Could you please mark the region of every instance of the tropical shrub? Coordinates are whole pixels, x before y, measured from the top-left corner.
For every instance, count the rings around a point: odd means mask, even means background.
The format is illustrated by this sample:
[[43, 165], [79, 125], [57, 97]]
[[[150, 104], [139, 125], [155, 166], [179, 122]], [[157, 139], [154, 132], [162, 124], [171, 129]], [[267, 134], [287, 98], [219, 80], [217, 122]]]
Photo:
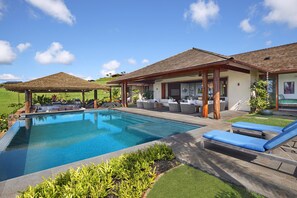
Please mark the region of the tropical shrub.
[[135, 105], [138, 99], [139, 99], [139, 95], [140, 91], [139, 89], [133, 89], [132, 92], [133, 92], [132, 101]]
[[269, 107], [269, 96], [267, 90], [267, 82], [262, 80], [255, 82], [251, 87], [251, 96], [250, 100], [251, 112], [255, 112], [257, 113]]
[[146, 91], [143, 93], [143, 98], [148, 99], [153, 99], [153, 91], [148, 91], [150, 90]]
[[9, 130], [8, 129], [8, 114], [1, 114], [0, 117], [0, 132], [5, 131]]
[[36, 104], [44, 105], [47, 104], [51, 104], [52, 102], [52, 98], [50, 97], [48, 97], [44, 95], [39, 96], [39, 95], [34, 94], [33, 99], [33, 103]]
[[155, 180], [156, 176], [154, 165], [155, 161], [160, 160], [172, 160], [174, 157], [172, 150], [164, 144], [157, 144], [145, 150], [133, 153], [121, 155], [120, 157], [114, 158], [107, 162], [96, 165], [94, 164], [86, 166], [83, 166], [75, 170], [71, 169], [64, 173], [61, 173], [53, 179], [47, 179], [34, 187], [30, 186], [18, 196], [24, 198], [31, 197], [103, 197], [141, 197], [144, 191], [150, 187]]
[[8, 105], [8, 107], [12, 107], [13, 109], [11, 113], [13, 114], [17, 112], [16, 111], [24, 106], [22, 103], [12, 103]]
[[120, 93], [120, 88], [113, 88], [112, 91], [112, 97], [113, 101], [119, 100], [121, 98]]

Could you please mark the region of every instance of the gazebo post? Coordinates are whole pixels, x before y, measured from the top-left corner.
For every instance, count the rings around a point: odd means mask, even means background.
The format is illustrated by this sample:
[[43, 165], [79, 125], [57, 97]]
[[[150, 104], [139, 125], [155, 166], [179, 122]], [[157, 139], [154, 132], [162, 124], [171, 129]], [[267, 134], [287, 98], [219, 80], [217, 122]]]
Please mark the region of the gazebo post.
[[109, 93], [110, 102], [112, 102], [112, 86], [110, 86]]
[[213, 97], [214, 95], [213, 102], [213, 108], [214, 110], [213, 115], [214, 119], [220, 119], [220, 68], [216, 68], [214, 69], [213, 82]]
[[30, 97], [32, 101], [32, 95], [31, 91], [27, 90], [25, 90], [25, 113], [30, 113], [31, 104]]
[[202, 109], [202, 117], [207, 118], [208, 118], [208, 71], [206, 70], [202, 72], [202, 98], [203, 102]]
[[94, 90], [94, 108], [98, 108], [97, 103], [97, 90]]
[[82, 90], [82, 106], [85, 107], [85, 92], [86, 91]]

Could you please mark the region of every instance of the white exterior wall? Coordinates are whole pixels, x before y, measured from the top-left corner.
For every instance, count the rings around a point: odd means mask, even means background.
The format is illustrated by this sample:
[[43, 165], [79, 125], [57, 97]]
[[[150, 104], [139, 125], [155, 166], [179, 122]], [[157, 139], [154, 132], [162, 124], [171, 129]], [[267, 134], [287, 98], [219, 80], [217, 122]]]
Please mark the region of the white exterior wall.
[[157, 100], [161, 99], [161, 82], [159, 81], [155, 81], [155, 83], [153, 85], [153, 89], [154, 99], [158, 99]]
[[250, 92], [251, 76], [252, 75], [234, 71], [228, 71], [228, 104], [229, 110], [235, 110], [250, 111], [249, 101], [250, 97]]
[[[279, 95], [282, 94], [287, 99], [297, 99], [297, 73], [290, 73], [288, 74], [279, 74]], [[294, 94], [284, 94], [284, 82], [294, 82]]]
[[[235, 110], [250, 111], [249, 103], [250, 95], [251, 74], [248, 74], [229, 70], [229, 71], [225, 72], [221, 72], [220, 75], [221, 78], [227, 77], [228, 79], [228, 106], [229, 110]], [[202, 77], [197, 75], [195, 75], [180, 77], [164, 79], [156, 81], [153, 88], [154, 92], [154, 99], [161, 99], [161, 84], [163, 83], [178, 82], [184, 82], [191, 81], [202, 80]], [[168, 86], [166, 86], [166, 96], [168, 96]]]

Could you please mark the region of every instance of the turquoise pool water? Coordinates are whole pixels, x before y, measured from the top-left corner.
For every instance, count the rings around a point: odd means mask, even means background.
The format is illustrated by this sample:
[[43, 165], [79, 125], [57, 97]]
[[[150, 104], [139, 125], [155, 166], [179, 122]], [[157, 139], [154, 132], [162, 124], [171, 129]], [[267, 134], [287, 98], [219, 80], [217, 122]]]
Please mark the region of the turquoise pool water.
[[65, 164], [116, 151], [129, 147], [158, 139], [175, 134], [180, 133], [199, 128], [197, 125], [193, 125], [167, 120], [149, 117], [112, 110], [98, 110], [98, 111], [34, 116], [17, 122], [13, 126], [0, 141], [0, 181], [31, 173]]

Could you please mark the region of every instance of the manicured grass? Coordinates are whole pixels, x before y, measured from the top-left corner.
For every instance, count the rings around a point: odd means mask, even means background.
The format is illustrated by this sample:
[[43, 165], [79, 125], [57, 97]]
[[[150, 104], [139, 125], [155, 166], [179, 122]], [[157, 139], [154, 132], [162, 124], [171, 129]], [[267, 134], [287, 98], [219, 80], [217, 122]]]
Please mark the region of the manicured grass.
[[190, 197], [188, 198], [197, 197], [205, 198], [220, 197], [244, 197], [249, 198], [258, 197], [262, 197], [262, 196], [249, 192], [243, 188], [232, 185], [221, 180], [215, 177], [201, 171], [193, 168], [186, 165], [183, 165], [164, 174], [154, 185], [152, 189], [148, 194], [148, 198], [161, 198], [165, 197], [176, 198], [184, 197], [182, 198]]
[[260, 124], [264, 124], [268, 125], [279, 126], [283, 127], [287, 125], [293, 121], [294, 121], [293, 119], [289, 119], [281, 118], [277, 116], [267, 116], [256, 114], [250, 114], [252, 115], [247, 115], [238, 117], [228, 120], [229, 122], [233, 122], [232, 123], [241, 121], [246, 122], [250, 122]]
[[[17, 92], [8, 91], [4, 88], [0, 88], [0, 114], [4, 113], [8, 114], [12, 112], [14, 109], [13, 107], [8, 107], [10, 104], [19, 102], [23, 104], [24, 102], [24, 94], [22, 93], [18, 94]], [[82, 94], [80, 93], [40, 93], [36, 94], [32, 93], [34, 98], [34, 95], [44, 95], [48, 97], [50, 97], [55, 94], [59, 97], [57, 98], [62, 98], [66, 100], [76, 98], [82, 99]], [[98, 92], [98, 99], [109, 98], [109, 92], [100, 90]], [[114, 78], [104, 77], [106, 78], [101, 78], [95, 81], [96, 83], [101, 84], [106, 84], [107, 82], [112, 80]], [[91, 92], [86, 92], [85, 94], [85, 98], [86, 100], [94, 98], [94, 94], [92, 90]]]
[[[8, 91], [3, 88], [0, 88], [0, 114], [4, 114], [3, 113], [7, 114], [11, 113], [14, 109], [13, 107], [8, 107], [10, 104], [15, 103], [19, 103], [17, 102], [24, 103], [24, 94], [19, 94], [16, 92]], [[18, 101], [18, 97], [19, 95], [19, 99]]]

